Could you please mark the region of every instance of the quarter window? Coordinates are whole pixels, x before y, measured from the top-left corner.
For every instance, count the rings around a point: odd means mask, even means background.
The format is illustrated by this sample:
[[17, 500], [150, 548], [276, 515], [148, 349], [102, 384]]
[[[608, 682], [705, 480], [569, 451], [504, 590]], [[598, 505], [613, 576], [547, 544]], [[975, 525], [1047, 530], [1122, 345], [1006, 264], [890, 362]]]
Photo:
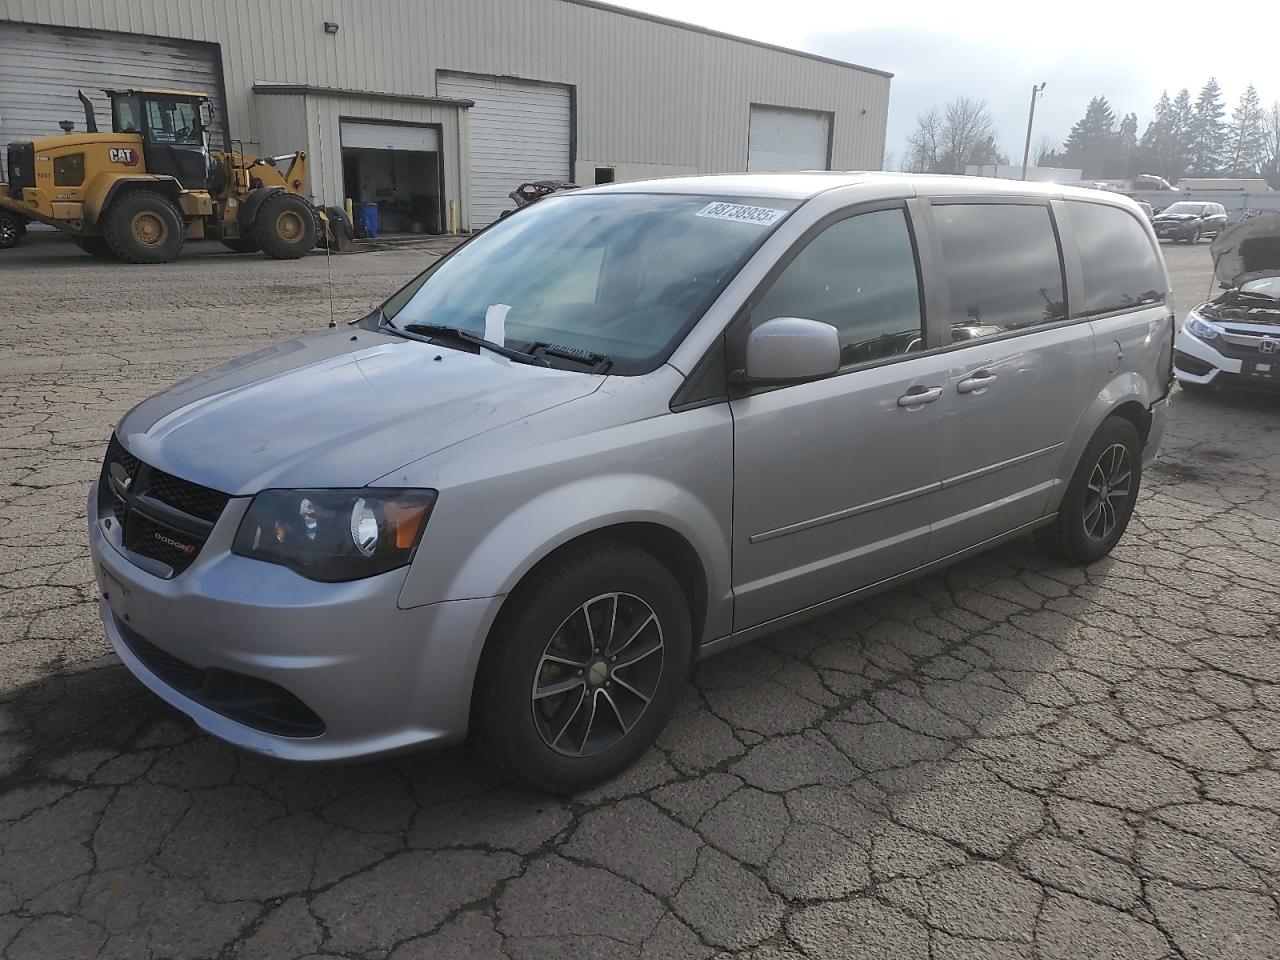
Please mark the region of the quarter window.
[[1166, 278], [1157, 254], [1146, 232], [1135, 217], [1119, 207], [1082, 201], [1067, 201], [1067, 207], [1080, 255], [1085, 291], [1084, 313], [1095, 314], [1163, 301], [1167, 291]]
[[955, 342], [986, 338], [1066, 319], [1063, 274], [1055, 232], [1047, 206], [1020, 204], [940, 204], [932, 207], [941, 242], [945, 275], [949, 291], [951, 340]]
[[914, 251], [903, 210], [893, 209], [861, 214], [833, 224], [809, 243], [781, 273], [751, 312], [754, 325], [778, 317], [802, 317], [831, 324], [840, 332], [843, 365], [874, 362], [923, 348], [921, 304]]

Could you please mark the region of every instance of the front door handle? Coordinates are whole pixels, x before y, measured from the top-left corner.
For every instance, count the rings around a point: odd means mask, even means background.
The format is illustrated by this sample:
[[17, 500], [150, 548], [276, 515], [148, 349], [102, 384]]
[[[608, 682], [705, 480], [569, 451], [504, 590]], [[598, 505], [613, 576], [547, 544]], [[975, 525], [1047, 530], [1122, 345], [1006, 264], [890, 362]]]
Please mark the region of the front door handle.
[[912, 408], [938, 400], [943, 394], [942, 386], [927, 387], [919, 385], [911, 388], [903, 395], [898, 398], [897, 403], [900, 407]]
[[996, 381], [997, 375], [984, 369], [977, 371], [957, 384], [957, 391], [963, 394], [979, 391], [989, 386]]

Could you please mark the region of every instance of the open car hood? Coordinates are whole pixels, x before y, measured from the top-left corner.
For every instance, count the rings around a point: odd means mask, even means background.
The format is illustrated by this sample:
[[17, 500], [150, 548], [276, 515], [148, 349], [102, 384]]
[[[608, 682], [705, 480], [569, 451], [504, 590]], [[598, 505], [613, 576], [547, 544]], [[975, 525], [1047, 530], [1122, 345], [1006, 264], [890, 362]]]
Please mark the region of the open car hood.
[[1214, 263], [1216, 279], [1224, 287], [1235, 287], [1256, 277], [1280, 275], [1280, 214], [1270, 214], [1244, 220], [1224, 231], [1212, 241], [1210, 248]]

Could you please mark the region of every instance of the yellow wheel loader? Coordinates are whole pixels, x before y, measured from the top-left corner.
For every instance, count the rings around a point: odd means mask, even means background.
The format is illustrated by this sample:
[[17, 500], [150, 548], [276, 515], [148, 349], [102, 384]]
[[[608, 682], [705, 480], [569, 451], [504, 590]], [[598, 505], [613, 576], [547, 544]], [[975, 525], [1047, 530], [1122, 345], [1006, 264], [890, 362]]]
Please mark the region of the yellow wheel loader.
[[47, 223], [70, 235], [86, 253], [137, 263], [164, 263], [178, 256], [186, 239], [211, 238], [238, 252], [262, 251], [275, 259], [298, 259], [320, 242], [338, 245], [350, 240], [351, 228], [340, 209], [315, 209], [304, 196], [308, 164], [306, 152], [270, 158], [255, 157], [240, 150], [210, 150], [206, 131], [212, 119], [212, 105], [204, 94], [176, 90], [133, 88], [106, 91], [112, 106], [112, 133], [99, 133], [92, 103], [82, 93], [87, 132], [75, 132], [70, 122], [62, 122], [63, 134], [7, 144], [7, 183], [0, 184], [0, 248], [17, 244], [29, 222]]

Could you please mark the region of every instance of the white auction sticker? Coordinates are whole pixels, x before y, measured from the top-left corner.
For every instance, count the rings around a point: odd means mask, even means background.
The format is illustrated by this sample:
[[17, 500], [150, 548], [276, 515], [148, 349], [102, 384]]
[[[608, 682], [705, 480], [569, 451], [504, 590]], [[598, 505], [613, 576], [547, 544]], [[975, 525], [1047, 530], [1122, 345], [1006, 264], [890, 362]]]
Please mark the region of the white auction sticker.
[[766, 226], [774, 223], [785, 215], [785, 210], [724, 202], [711, 202], [697, 212], [696, 216], [720, 219]]

